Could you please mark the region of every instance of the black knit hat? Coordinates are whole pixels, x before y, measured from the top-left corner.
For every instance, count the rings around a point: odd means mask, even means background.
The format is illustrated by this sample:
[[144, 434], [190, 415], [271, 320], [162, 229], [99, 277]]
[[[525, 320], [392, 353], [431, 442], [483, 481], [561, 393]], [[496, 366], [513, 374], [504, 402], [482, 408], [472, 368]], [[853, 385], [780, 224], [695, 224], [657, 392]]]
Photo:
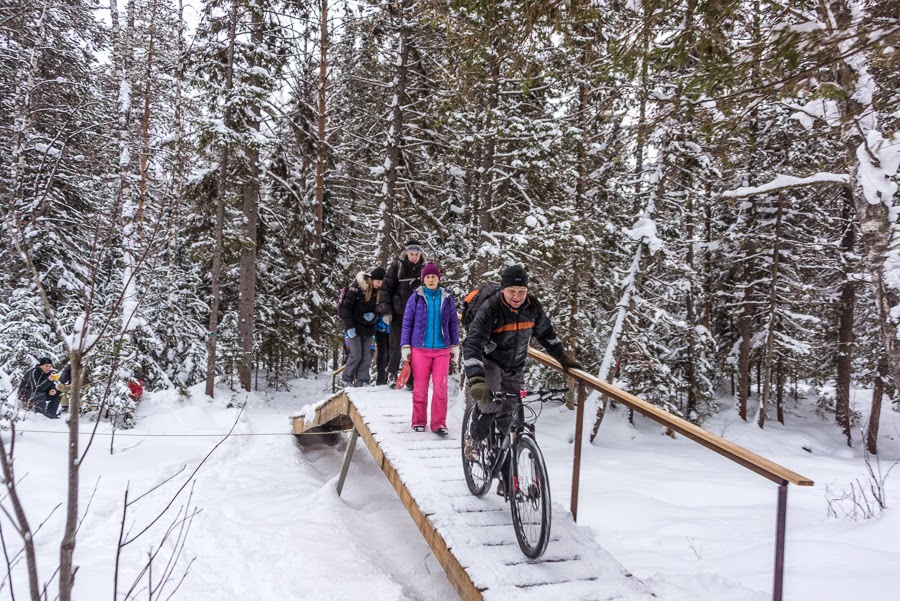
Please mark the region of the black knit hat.
[[39, 366], [47, 364], [51, 364], [51, 366], [53, 362], [51, 358], [47, 357], [41, 357], [38, 361]]
[[404, 244], [405, 250], [408, 252], [417, 252], [422, 253], [423, 251], [422, 247], [419, 241], [412, 239], [408, 239]]
[[519, 265], [511, 265], [504, 269], [501, 276], [501, 289], [513, 286], [517, 286], [528, 287], [528, 275], [523, 266]]
[[369, 272], [369, 275], [372, 280], [383, 280], [386, 273], [385, 269], [379, 266], [380, 267], [376, 267]]

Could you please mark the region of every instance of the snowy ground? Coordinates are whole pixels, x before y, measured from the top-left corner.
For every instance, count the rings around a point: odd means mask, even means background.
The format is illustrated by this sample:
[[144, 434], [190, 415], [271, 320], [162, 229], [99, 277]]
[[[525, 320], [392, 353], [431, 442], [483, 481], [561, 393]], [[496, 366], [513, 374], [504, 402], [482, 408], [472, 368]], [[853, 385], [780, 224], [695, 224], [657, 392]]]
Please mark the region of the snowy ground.
[[[126, 525], [134, 535], [152, 521], [233, 424], [235, 435], [221, 444], [197, 472], [191, 506], [197, 510], [171, 579], [160, 598], [165, 598], [190, 567], [174, 598], [196, 601], [275, 601], [342, 598], [442, 600], [458, 598], [390, 485], [362, 446], [358, 448], [341, 499], [333, 491], [347, 436], [309, 440], [302, 448], [289, 433], [288, 415], [327, 394], [324, 379], [293, 381], [291, 393], [237, 395], [225, 390], [211, 403], [198, 387], [189, 400], [170, 393], [146, 394], [136, 427], [111, 439], [104, 422], [82, 468], [82, 508], [93, 497], [78, 538], [76, 599], [112, 599], [118, 537], [126, 485], [132, 499], [186, 467], [184, 471], [130, 508]], [[600, 543], [666, 601], [760, 601], [771, 598], [776, 486], [689, 441], [662, 436], [661, 428], [640, 418], [632, 428], [623, 412], [615, 412], [604, 422], [597, 445], [584, 447], [579, 522], [592, 527]], [[900, 468], [887, 480], [889, 510], [876, 520], [856, 521], [827, 518], [826, 484], [834, 493], [848, 489], [850, 481], [866, 478], [861, 451], [843, 446], [838, 430], [798, 407], [788, 417], [786, 427], [771, 423], [763, 434], [755, 425], [741, 423], [729, 408], [708, 422], [705, 427], [817, 481], [815, 488], [790, 487], [785, 599], [890, 599], [900, 587]], [[15, 450], [21, 494], [33, 528], [44, 522], [36, 537], [40, 580], [53, 582], [64, 515], [56, 506], [65, 499], [65, 424], [33, 416], [20, 424]], [[549, 466], [555, 501], [568, 505], [574, 413], [550, 405], [538, 421], [539, 438]], [[117, 599], [124, 599], [150, 550], [158, 548], [164, 531], [187, 501], [187, 488], [161, 520], [122, 552]], [[885, 406], [882, 413], [881, 461], [884, 469], [900, 457], [900, 415]], [[172, 548], [173, 534], [152, 568], [154, 587], [160, 581]], [[27, 598], [23, 560], [13, 569], [16, 598]], [[16, 540], [7, 518], [0, 518], [7, 546], [15, 552]], [[8, 577], [1, 579], [0, 600], [12, 599]], [[148, 598], [146, 573], [132, 596]], [[859, 392], [859, 409], [867, 405], [868, 393]], [[455, 400], [450, 411], [462, 414], [462, 402]], [[232, 405], [247, 401], [243, 411]]]

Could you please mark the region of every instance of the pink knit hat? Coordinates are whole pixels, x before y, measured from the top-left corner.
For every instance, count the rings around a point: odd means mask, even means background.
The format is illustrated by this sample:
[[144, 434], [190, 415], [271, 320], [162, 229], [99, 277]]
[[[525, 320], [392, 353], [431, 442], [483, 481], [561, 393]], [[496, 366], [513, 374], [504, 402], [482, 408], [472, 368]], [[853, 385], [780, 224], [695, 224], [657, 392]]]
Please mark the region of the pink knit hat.
[[440, 271], [434, 263], [428, 262], [423, 268], [421, 274], [422, 279], [429, 275], [434, 275], [440, 278]]

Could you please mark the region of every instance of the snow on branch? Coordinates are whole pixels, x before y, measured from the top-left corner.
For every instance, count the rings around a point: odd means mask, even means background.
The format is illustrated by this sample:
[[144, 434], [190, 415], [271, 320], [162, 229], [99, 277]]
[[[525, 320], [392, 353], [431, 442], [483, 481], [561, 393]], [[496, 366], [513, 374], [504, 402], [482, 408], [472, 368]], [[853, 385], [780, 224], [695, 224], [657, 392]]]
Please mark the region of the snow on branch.
[[725, 198], [740, 198], [785, 189], [823, 183], [834, 183], [845, 184], [849, 183], [849, 176], [845, 174], [826, 173], [820, 172], [808, 177], [802, 178], [780, 174], [775, 177], [772, 181], [762, 185], [753, 187], [742, 187], [723, 192], [722, 195]]

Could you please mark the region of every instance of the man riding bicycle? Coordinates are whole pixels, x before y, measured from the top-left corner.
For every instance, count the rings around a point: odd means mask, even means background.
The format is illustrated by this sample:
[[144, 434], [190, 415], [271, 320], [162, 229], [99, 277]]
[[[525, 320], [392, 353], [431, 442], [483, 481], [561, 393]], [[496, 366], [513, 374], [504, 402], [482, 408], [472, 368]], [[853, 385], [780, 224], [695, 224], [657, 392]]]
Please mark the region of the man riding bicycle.
[[518, 393], [524, 386], [524, 368], [530, 341], [533, 335], [554, 359], [560, 363], [564, 372], [582, 367], [564, 352], [562, 344], [555, 334], [552, 325], [537, 299], [528, 292], [528, 274], [521, 265], [511, 265], [502, 272], [499, 292], [485, 300], [469, 326], [463, 349], [465, 372], [469, 382], [472, 399], [477, 402], [470, 432], [465, 444], [465, 453], [468, 459], [475, 461], [503, 403], [492, 400], [492, 392]]

